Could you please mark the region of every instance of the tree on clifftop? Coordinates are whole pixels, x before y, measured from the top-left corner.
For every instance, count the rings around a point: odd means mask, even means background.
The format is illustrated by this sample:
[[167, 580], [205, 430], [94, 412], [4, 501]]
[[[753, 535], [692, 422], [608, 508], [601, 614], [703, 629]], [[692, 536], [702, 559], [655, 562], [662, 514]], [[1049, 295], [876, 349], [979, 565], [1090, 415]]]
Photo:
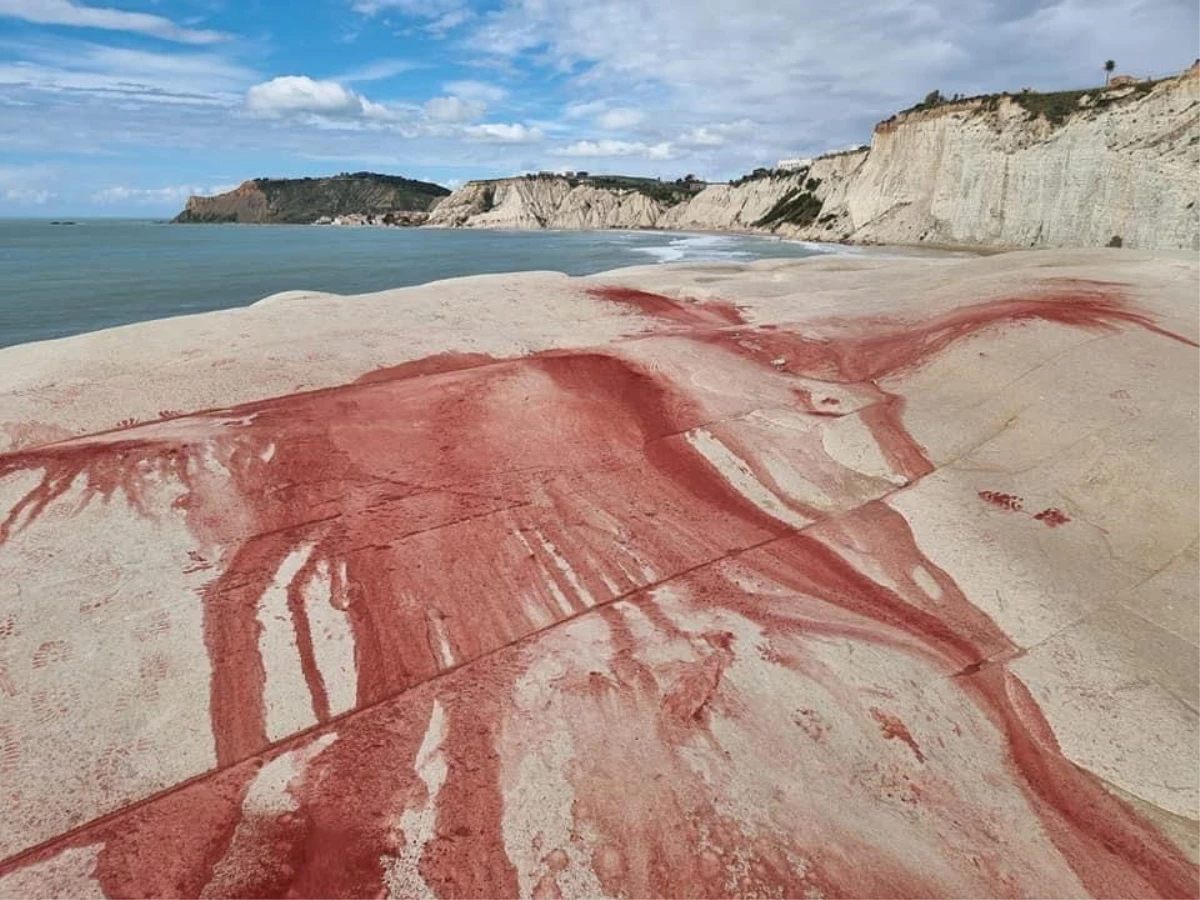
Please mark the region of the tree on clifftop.
[[1109, 84], [1110, 79], [1116, 65], [1114, 60], [1109, 59], [1105, 61], [1103, 68], [1106, 74], [1105, 77], [1105, 87]]

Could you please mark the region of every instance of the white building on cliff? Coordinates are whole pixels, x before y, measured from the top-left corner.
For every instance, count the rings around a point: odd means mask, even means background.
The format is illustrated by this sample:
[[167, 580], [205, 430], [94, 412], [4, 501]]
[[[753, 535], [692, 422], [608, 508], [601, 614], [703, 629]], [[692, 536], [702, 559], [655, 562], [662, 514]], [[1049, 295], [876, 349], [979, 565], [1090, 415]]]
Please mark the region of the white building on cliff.
[[813, 161], [812, 158], [793, 158], [780, 160], [776, 164], [776, 170], [790, 171], [811, 167]]

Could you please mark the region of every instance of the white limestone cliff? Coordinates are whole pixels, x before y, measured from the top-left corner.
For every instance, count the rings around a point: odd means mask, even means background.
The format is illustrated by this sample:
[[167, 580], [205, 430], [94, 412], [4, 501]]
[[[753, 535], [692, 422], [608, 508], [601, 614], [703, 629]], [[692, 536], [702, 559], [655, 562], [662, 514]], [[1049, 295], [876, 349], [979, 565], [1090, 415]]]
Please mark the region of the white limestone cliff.
[[[1179, 77], [1162, 81], [1147, 91], [1134, 86], [1084, 96], [1063, 123], [1055, 124], [1009, 97], [973, 99], [900, 114], [877, 126], [869, 149], [817, 158], [808, 169], [710, 186], [675, 206], [666, 205], [638, 192], [574, 184], [565, 178], [526, 177], [467, 183], [441, 202], [430, 216], [430, 225], [511, 228], [656, 228], [702, 230], [763, 230], [803, 239], [868, 243], [925, 243], [1025, 247], [1107, 245], [1115, 236], [1124, 247], [1151, 249], [1200, 249], [1197, 203], [1200, 190], [1200, 71], [1194, 66]], [[778, 203], [799, 199], [808, 212], [770, 219]]]

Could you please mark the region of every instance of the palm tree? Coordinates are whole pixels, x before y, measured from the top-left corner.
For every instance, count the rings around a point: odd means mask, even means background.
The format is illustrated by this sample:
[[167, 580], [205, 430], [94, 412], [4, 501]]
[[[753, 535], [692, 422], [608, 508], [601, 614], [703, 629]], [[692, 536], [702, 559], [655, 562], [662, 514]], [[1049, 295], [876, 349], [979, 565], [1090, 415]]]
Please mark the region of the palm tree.
[[1105, 61], [1103, 68], [1104, 68], [1106, 74], [1105, 79], [1105, 86], [1108, 85], [1112, 74], [1115, 69], [1115, 61], [1110, 59]]

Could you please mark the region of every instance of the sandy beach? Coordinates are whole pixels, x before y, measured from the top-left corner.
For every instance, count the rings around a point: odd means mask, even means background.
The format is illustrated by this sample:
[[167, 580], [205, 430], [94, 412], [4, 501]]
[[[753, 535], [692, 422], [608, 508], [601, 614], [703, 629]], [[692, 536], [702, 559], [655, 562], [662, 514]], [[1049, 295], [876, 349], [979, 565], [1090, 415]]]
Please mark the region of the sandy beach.
[[468, 277], [353, 298], [292, 291], [241, 309], [150, 322], [0, 351], [0, 759], [6, 814], [0, 818], [0, 896], [245, 896], [1198, 896], [1198, 361], [1200, 268], [1194, 253], [1096, 249], [883, 257], [868, 253], [734, 264], [657, 264], [578, 278], [547, 272]]

